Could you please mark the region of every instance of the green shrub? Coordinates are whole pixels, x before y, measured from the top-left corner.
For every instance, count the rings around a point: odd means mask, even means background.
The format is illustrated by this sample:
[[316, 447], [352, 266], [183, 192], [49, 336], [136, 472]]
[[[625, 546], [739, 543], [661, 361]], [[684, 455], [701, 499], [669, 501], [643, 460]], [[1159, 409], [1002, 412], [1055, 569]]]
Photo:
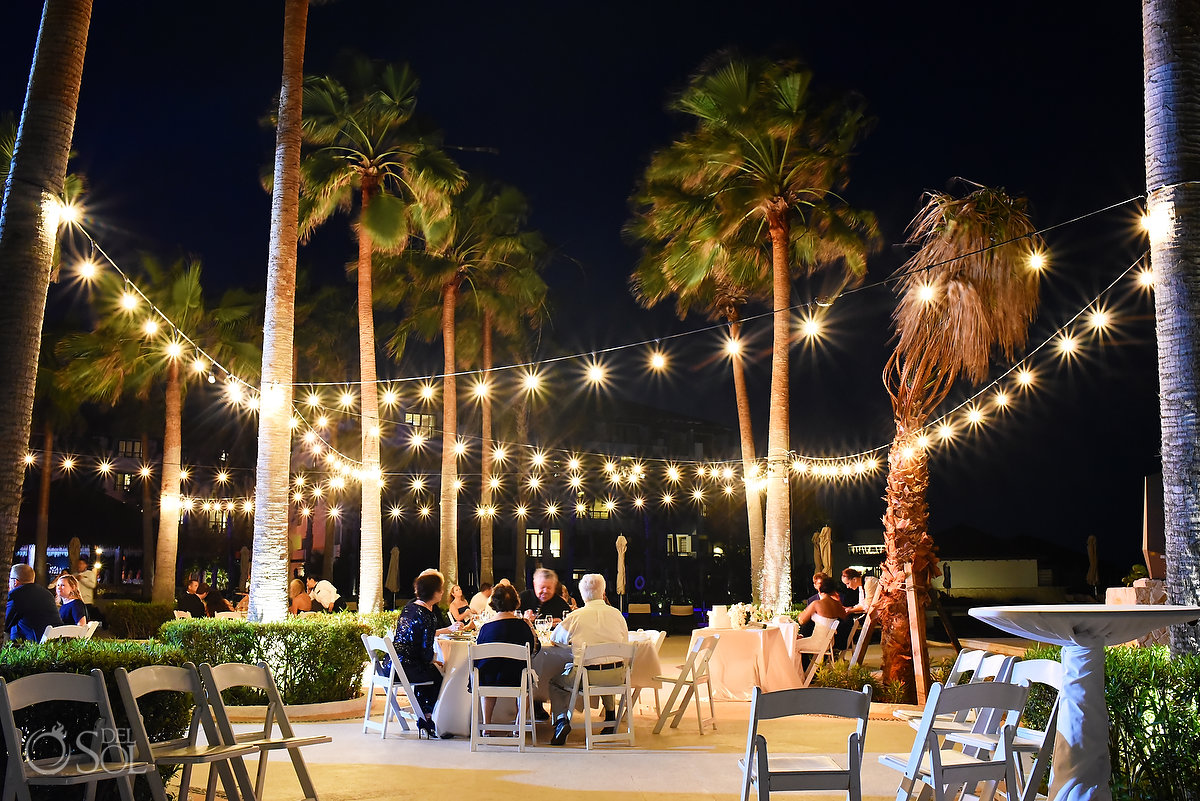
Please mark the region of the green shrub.
[[[186, 660], [179, 649], [160, 644], [110, 640], [59, 639], [42, 644], [28, 644], [0, 649], [0, 675], [6, 682], [34, 674], [52, 672], [86, 674], [95, 668], [102, 670], [106, 678], [110, 701], [118, 729], [128, 728], [128, 721], [113, 675], [115, 668], [121, 666], [131, 671], [149, 665], [182, 665]], [[16, 713], [16, 724], [28, 735], [60, 725], [66, 729], [67, 743], [74, 743], [78, 733], [93, 728], [95, 721], [95, 706], [57, 702], [38, 705]], [[180, 694], [156, 693], [142, 698], [139, 705], [151, 741], [177, 738], [185, 734], [190, 718], [191, 708]], [[117, 789], [110, 783], [102, 783], [97, 797], [103, 799], [118, 798]], [[150, 791], [144, 780], [140, 778], [135, 786], [137, 799], [151, 799]], [[41, 788], [34, 798], [57, 799], [63, 791], [53, 788]], [[160, 772], [166, 782], [179, 767], [163, 767]], [[0, 741], [0, 755], [7, 756]]]
[[[1109, 744], [1112, 767], [1111, 791], [1117, 801], [1156, 801], [1160, 799], [1200, 799], [1200, 656], [1190, 654], [1172, 658], [1166, 646], [1150, 647], [1114, 647], [1106, 649], [1106, 700], [1110, 717]], [[1032, 725], [1044, 726], [1048, 716], [1051, 694], [1032, 695], [1027, 717]], [[1026, 659], [1045, 658], [1058, 660], [1060, 655], [1058, 647], [1043, 647], [1027, 651]]]
[[[214, 665], [229, 662], [255, 663], [262, 660], [270, 667], [285, 704], [303, 704], [347, 700], [357, 697], [361, 689], [361, 681], [366, 654], [360, 636], [370, 632], [368, 625], [351, 614], [303, 616], [276, 623], [255, 623], [234, 619], [194, 619], [172, 620], [162, 625], [158, 634], [161, 640], [182, 650], [187, 659], [198, 664], [206, 662]], [[230, 693], [226, 701], [237, 704], [265, 703], [260, 693]]]
[[333, 617], [347, 616], [358, 620], [368, 626], [371, 634], [391, 639], [394, 633], [400, 610], [366, 613], [356, 615], [352, 613], [339, 613]]
[[105, 629], [112, 637], [124, 639], [147, 639], [153, 637], [163, 623], [173, 619], [174, 606], [170, 604], [158, 604], [126, 600], [120, 600], [104, 604], [102, 610], [105, 615]]
[[832, 663], [825, 663], [819, 668], [812, 681], [813, 686], [860, 690], [865, 685], [870, 685], [872, 689], [872, 698], [873, 702], [892, 703], [902, 703], [904, 699], [904, 685], [900, 682], [885, 683], [875, 676], [869, 668], [838, 660]]

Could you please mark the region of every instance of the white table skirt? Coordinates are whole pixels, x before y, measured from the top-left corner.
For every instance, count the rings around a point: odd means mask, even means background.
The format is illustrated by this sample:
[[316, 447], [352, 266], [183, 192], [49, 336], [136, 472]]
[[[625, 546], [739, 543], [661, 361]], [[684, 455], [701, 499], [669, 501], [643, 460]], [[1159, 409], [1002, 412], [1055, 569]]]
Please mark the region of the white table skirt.
[[[466, 736], [470, 734], [471, 695], [468, 691], [469, 666], [468, 659], [468, 641], [439, 638], [435, 646], [445, 665], [444, 680], [433, 713], [433, 720], [438, 732]], [[549, 681], [553, 676], [561, 674], [572, 658], [571, 649], [557, 645], [544, 645], [532, 661], [534, 671], [538, 677], [534, 690], [535, 701], [544, 702], [549, 701]], [[637, 644], [632, 669], [632, 683], [634, 687], [658, 687], [662, 684], [654, 681], [653, 676], [662, 674], [660, 662], [651, 637], [630, 632], [630, 642]]]
[[[790, 650], [780, 626], [771, 623], [765, 628], [721, 629], [705, 628], [692, 631], [692, 643], [700, 637], [716, 634], [721, 638], [709, 664], [713, 696], [717, 700], [750, 701], [753, 695], [753, 688], [757, 686], [768, 692], [801, 687], [801, 678], [795, 668]], [[794, 640], [794, 629], [789, 625], [788, 630]]]
[[1160, 626], [1200, 619], [1200, 607], [1162, 606], [1092, 605], [1043, 605], [975, 608], [970, 610], [971, 615], [1011, 634], [1062, 646], [1063, 686], [1061, 693], [1050, 786], [1048, 798], [1058, 801], [1108, 801], [1111, 797], [1109, 786], [1111, 768], [1108, 745], [1109, 718], [1105, 695], [1105, 645], [1124, 643]]

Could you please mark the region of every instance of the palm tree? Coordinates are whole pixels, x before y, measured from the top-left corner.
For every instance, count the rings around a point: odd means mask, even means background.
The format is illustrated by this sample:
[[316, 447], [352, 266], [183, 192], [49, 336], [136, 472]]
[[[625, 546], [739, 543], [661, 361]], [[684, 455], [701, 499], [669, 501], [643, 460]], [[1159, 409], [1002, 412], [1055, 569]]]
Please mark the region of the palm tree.
[[[1150, 246], [1153, 271], [1157, 330], [1167, 573], [1166, 584], [1171, 604], [1200, 605], [1200, 536], [1195, 519], [1196, 487], [1200, 481], [1200, 454], [1194, 444], [1200, 440], [1200, 427], [1195, 412], [1200, 399], [1197, 377], [1200, 373], [1200, 349], [1194, 325], [1200, 315], [1193, 241], [1200, 229], [1197, 172], [1188, 144], [1200, 128], [1200, 86], [1190, 65], [1200, 47], [1195, 5], [1146, 0], [1143, 5], [1145, 125], [1148, 219], [1152, 221]], [[1200, 652], [1200, 632], [1191, 626], [1178, 625], [1171, 628], [1171, 645], [1174, 653]]]
[[1027, 214], [1027, 201], [982, 186], [961, 199], [942, 193], [929, 193], [926, 204], [910, 224], [908, 242], [918, 249], [897, 273], [899, 301], [893, 315], [897, 342], [883, 374], [891, 399], [897, 431], [888, 456], [887, 509], [884, 516], [886, 556], [874, 613], [881, 622], [884, 679], [904, 681], [914, 697], [913, 648], [926, 649], [926, 644], [910, 641], [904, 566], [910, 563], [920, 608], [924, 608], [930, 578], [940, 574], [928, 529], [927, 490], [930, 470], [922, 430], [960, 376], [977, 385], [987, 377], [992, 354], [997, 350], [1008, 359], [1024, 344], [1038, 304], [1039, 276], [1029, 257], [1041, 245]]
[[258, 621], [282, 620], [287, 614], [289, 494], [293, 368], [293, 349], [298, 237], [303, 67], [309, 0], [286, 0], [284, 12], [283, 68], [276, 126], [276, 147], [272, 183], [272, 202], [265, 315], [263, 332], [261, 398], [267, 402], [260, 405], [258, 450], [256, 476], [254, 530], [249, 618]]
[[[6, 377], [0, 399], [0, 452], [8, 455], [0, 469], [0, 571], [8, 571], [14, 553], [25, 468], [23, 460], [12, 457], [28, 448], [41, 332], [57, 234], [60, 204], [76, 114], [92, 5], [91, 0], [46, 0], [17, 137], [13, 143], [11, 168], [5, 178], [0, 209], [0, 273], [6, 276], [5, 292], [0, 300], [0, 365]], [[7, 597], [7, 587], [0, 591], [0, 601]]]
[[[671, 203], [671, 216], [681, 215], [688, 228], [708, 222], [717, 226], [716, 235], [726, 243], [749, 240], [769, 248], [772, 309], [774, 313], [771, 393], [768, 427], [768, 460], [762, 602], [774, 608], [791, 603], [791, 546], [788, 471], [790, 462], [789, 383], [791, 281], [793, 269], [818, 270], [841, 260], [848, 274], [862, 274], [876, 227], [870, 215], [847, 208], [836, 193], [845, 185], [848, 156], [866, 127], [860, 99], [849, 97], [822, 104], [810, 96], [811, 73], [792, 63], [742, 59], [723, 52], [706, 63], [671, 107], [693, 118], [697, 126], [652, 165], [654, 185], [677, 188], [689, 202]], [[694, 285], [703, 279], [704, 270], [689, 274], [683, 283]]]
[[436, 147], [434, 137], [422, 135], [412, 122], [418, 81], [407, 65], [377, 65], [361, 57], [353, 61], [346, 84], [329, 77], [308, 78], [304, 89], [304, 138], [313, 146], [302, 164], [301, 235], [303, 239], [336, 211], [357, 208], [358, 257], [357, 262], [362, 444], [362, 484], [359, 609], [377, 612], [382, 606], [383, 559], [378, 396], [376, 381], [376, 346], [373, 314], [372, 257], [377, 250], [402, 251], [407, 241], [406, 215], [410, 204], [419, 202], [432, 221], [445, 208], [448, 196], [460, 186], [462, 179], [459, 168]]
[[[546, 287], [535, 267], [543, 249], [539, 235], [521, 229], [528, 211], [524, 197], [512, 187], [475, 183], [456, 197], [447, 216], [435, 219], [421, 209], [417, 216], [424, 248], [405, 251], [402, 260], [413, 288], [436, 300], [439, 313], [436, 334], [441, 336], [444, 356], [440, 542], [439, 567], [450, 582], [458, 579], [457, 531], [457, 468], [455, 446], [458, 437], [457, 422], [457, 306], [465, 286], [478, 293], [485, 374], [491, 369], [489, 343], [493, 326], [509, 327], [508, 318], [534, 314], [543, 301]], [[490, 467], [490, 444], [485, 442], [484, 453]], [[491, 558], [491, 543], [480, 550]], [[425, 330], [427, 337], [436, 332]]]
[[[149, 256], [142, 258], [143, 276], [136, 282], [147, 297], [176, 328], [172, 331], [161, 331], [162, 321], [142, 306], [130, 310], [124, 306], [104, 310], [95, 331], [67, 337], [60, 343], [58, 356], [68, 362], [64, 368], [65, 380], [81, 388], [89, 399], [115, 404], [126, 392], [144, 400], [157, 385], [164, 384], [165, 418], [162, 472], [160, 479], [159, 525], [151, 599], [157, 603], [174, 603], [179, 524], [183, 384], [186, 373], [180, 362], [187, 356], [179, 335], [184, 332], [233, 373], [249, 380], [262, 359], [258, 349], [247, 343], [257, 301], [239, 290], [227, 292], [217, 308], [206, 309], [201, 288], [201, 264], [178, 261], [166, 268]], [[119, 279], [107, 273], [102, 279], [109, 291], [97, 294], [112, 299], [118, 295]]]

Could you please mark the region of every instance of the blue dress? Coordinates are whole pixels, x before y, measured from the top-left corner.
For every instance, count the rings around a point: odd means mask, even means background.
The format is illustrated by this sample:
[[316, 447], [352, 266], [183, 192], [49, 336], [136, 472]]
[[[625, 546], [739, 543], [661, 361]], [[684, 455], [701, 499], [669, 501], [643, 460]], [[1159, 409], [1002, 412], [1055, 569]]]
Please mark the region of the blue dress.
[[[498, 643], [508, 643], [528, 646], [531, 655], [538, 652], [540, 644], [529, 624], [522, 618], [492, 620], [482, 626], [478, 633], [477, 644]], [[487, 686], [519, 686], [524, 663], [509, 658], [489, 658], [478, 661], [479, 676], [481, 684]]]
[[[394, 648], [409, 683], [432, 682], [413, 688], [420, 706], [426, 716], [431, 715], [442, 683], [442, 674], [434, 664], [434, 643], [438, 626], [438, 619], [434, 612], [414, 601], [406, 605], [398, 619], [393, 639]], [[379, 666], [379, 671], [385, 674], [391, 670], [385, 659]]]
[[85, 604], [79, 599], [72, 599], [71, 601], [63, 603], [59, 610], [59, 615], [64, 625], [79, 625], [81, 620], [86, 619], [87, 611]]

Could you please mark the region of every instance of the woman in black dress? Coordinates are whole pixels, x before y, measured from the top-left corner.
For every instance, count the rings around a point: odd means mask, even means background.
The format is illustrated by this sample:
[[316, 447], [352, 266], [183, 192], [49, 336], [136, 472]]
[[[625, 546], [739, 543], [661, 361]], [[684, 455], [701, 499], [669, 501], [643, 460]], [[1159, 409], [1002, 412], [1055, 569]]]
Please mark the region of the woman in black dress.
[[[515, 613], [520, 605], [520, 597], [512, 585], [500, 584], [495, 587], [488, 603], [497, 614], [480, 628], [476, 642], [481, 645], [491, 643], [508, 643], [528, 646], [531, 655], [538, 652], [540, 644], [530, 623]], [[479, 679], [484, 686], [519, 686], [524, 663], [505, 658], [489, 658], [478, 661]], [[483, 722], [489, 722], [496, 702], [496, 698], [484, 697], [483, 702]]]
[[[424, 718], [417, 720], [419, 729], [436, 738], [431, 716], [442, 682], [441, 664], [435, 660], [434, 643], [438, 626], [438, 619], [434, 609], [442, 597], [444, 581], [440, 573], [432, 572], [420, 575], [414, 583], [416, 598], [405, 606], [397, 621], [393, 642], [400, 663], [410, 683], [431, 682], [413, 688]], [[380, 673], [390, 673], [390, 665], [386, 659], [379, 664]]]
[[450, 590], [450, 599], [448, 605], [449, 613], [452, 620], [461, 623], [465, 626], [470, 623], [474, 615], [471, 609], [469, 601], [465, 599], [463, 591], [460, 585], [452, 584]]

